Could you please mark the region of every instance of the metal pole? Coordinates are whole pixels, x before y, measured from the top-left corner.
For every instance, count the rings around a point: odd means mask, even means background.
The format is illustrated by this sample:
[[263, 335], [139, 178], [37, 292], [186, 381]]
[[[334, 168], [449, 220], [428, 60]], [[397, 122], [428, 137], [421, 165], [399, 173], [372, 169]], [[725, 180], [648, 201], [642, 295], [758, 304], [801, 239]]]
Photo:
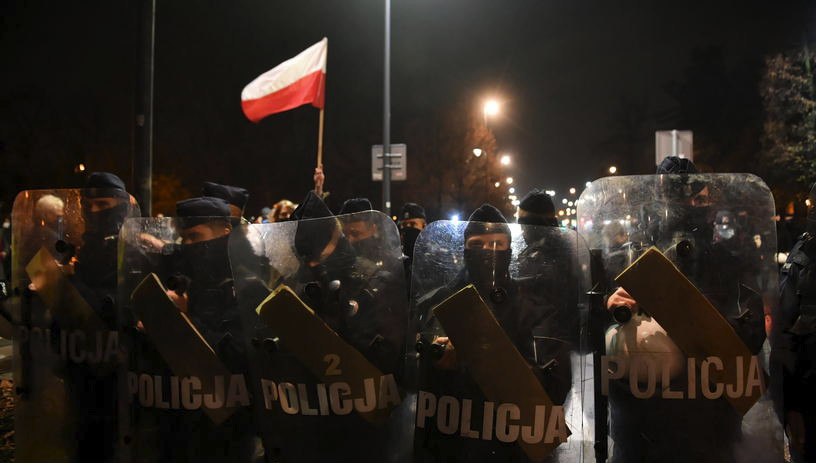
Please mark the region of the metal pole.
[[390, 186], [391, 180], [391, 165], [390, 122], [390, 0], [385, 0], [385, 27], [384, 50], [384, 87], [383, 126], [383, 189], [382, 193], [383, 211], [386, 215], [391, 216]]
[[672, 141], [672, 156], [678, 156], [678, 132], [676, 129], [671, 131]]
[[139, 62], [139, 93], [137, 97], [134, 172], [134, 180], [137, 198], [143, 215], [148, 217], [152, 216], [152, 167], [153, 145], [153, 111], [154, 89], [155, 37], [155, 22], [156, 0], [142, 0], [140, 61]]

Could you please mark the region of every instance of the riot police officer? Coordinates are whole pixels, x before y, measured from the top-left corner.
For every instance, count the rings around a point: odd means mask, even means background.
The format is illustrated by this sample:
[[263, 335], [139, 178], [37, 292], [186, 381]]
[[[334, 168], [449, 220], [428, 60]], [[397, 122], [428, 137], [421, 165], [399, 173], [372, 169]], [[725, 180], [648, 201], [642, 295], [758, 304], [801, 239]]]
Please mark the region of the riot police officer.
[[[69, 278], [110, 332], [118, 329], [116, 306], [117, 268], [117, 253], [120, 230], [132, 207], [130, 196], [125, 189], [124, 182], [115, 174], [104, 172], [94, 172], [88, 177], [80, 199], [85, 228], [82, 237], [82, 244], [76, 254], [76, 261], [69, 264], [74, 266], [74, 275]], [[86, 364], [69, 362], [66, 366], [66, 383], [75, 399], [78, 421], [77, 432], [77, 461], [112, 461], [116, 442], [117, 383], [120, 379], [115, 368], [91, 368]]]
[[22, 296], [18, 328], [15, 379], [19, 396], [15, 422], [18, 461], [39, 461], [59, 454], [67, 461], [113, 461], [117, 441], [117, 422], [120, 348], [116, 304], [117, 272], [117, 252], [120, 228], [127, 217], [138, 214], [138, 207], [127, 192], [121, 179], [112, 173], [96, 172], [89, 175], [84, 188], [71, 190], [24, 191], [15, 200], [14, 247], [14, 285]]
[[783, 407], [783, 418], [789, 433], [792, 456], [795, 462], [816, 461], [816, 400], [813, 396], [813, 391], [816, 386], [816, 183], [808, 194], [807, 230], [797, 241], [780, 272], [780, 318], [774, 321], [776, 331], [780, 333], [779, 341], [774, 348], [774, 357], [782, 367], [784, 395], [780, 397]]
[[414, 247], [417, 239], [420, 233], [427, 225], [427, 220], [424, 208], [418, 204], [411, 202], [406, 202], [403, 207], [398, 220], [398, 224], [404, 257], [404, 263], [405, 273], [410, 287]]
[[[581, 215], [584, 223], [599, 224], [618, 220], [636, 227], [630, 238], [634, 242], [630, 248], [632, 260], [652, 245], [657, 246], [712, 304], [736, 335], [735, 342], [757, 359], [766, 337], [763, 304], [754, 284], [745, 277], [752, 265], [724, 239], [715, 238], [715, 206], [725, 211], [737, 201], [758, 201], [752, 206], [760, 210], [767, 205], [768, 189], [753, 179], [741, 179], [729, 174], [710, 175], [688, 174], [696, 169], [688, 160], [668, 157], [657, 169], [665, 175], [627, 178], [601, 179], [599, 187], [589, 188], [582, 200], [584, 207], [598, 200], [596, 213]], [[743, 419], [739, 411], [724, 398], [706, 398], [693, 392], [700, 384], [699, 370], [685, 358], [694, 356], [680, 350], [671, 337], [672, 330], [682, 336], [711, 338], [714, 326], [698, 326], [698, 333], [684, 333], [682, 328], [660, 326], [624, 288], [618, 288], [608, 298], [606, 307], [618, 315], [622, 307], [629, 308], [634, 317], [620, 317], [607, 334], [607, 354], [637, 361], [653, 355], [655, 368], [666, 372], [662, 381], [663, 387], [683, 391], [683, 400], [668, 400], [660, 394], [641, 397], [634, 386], [643, 382], [643, 378], [631, 375], [609, 385], [613, 444], [612, 461], [738, 461]], [[762, 211], [753, 220], [762, 225]], [[622, 191], [615, 196], [602, 192]], [[767, 458], [756, 453], [755, 458]]]
[[[572, 325], [560, 318], [563, 313], [541, 289], [539, 274], [523, 274], [518, 278], [511, 277], [511, 265], [513, 261], [512, 234], [506, 220], [499, 210], [487, 203], [472, 213], [464, 229], [464, 248], [461, 256], [453, 257], [464, 265], [448, 283], [430, 290], [415, 301], [415, 311], [418, 317], [418, 348], [420, 357], [419, 388], [437, 397], [448, 396], [478, 404], [488, 400], [457, 356], [456, 346], [444, 332], [432, 309], [468, 285], [473, 285], [506, 335], [527, 363], [554, 404], [563, 405], [571, 386], [572, 374], [570, 363], [571, 339], [562, 337], [564, 325]], [[513, 442], [501, 442], [494, 439], [469, 439], [446, 435], [432, 423], [417, 429], [415, 449], [417, 461], [527, 461], [524, 450]], [[482, 422], [482, 411], [473, 411], [472, 422]], [[444, 272], [440, 269], [435, 273], [438, 280]], [[433, 243], [423, 243], [423, 252]], [[425, 273], [426, 269], [418, 267], [415, 271]]]
[[[247, 389], [248, 368], [245, 347], [247, 343], [238, 303], [229, 258], [229, 244], [234, 222], [227, 201], [214, 197], [196, 197], [176, 203], [176, 217], [171, 219], [141, 219], [130, 225], [127, 235], [130, 241], [123, 266], [126, 273], [146, 277], [141, 285], [150, 281], [149, 273], [158, 273], [163, 280], [167, 295], [184, 316], [177, 334], [179, 341], [160, 336], [162, 326], [175, 323], [171, 314], [150, 315], [153, 324], [146, 323], [133, 333], [130, 373], [135, 378], [151, 377], [155, 383], [154, 389], [166, 398], [172, 394], [173, 378], [195, 377], [202, 381], [211, 381], [217, 376], [229, 384], [242, 384]], [[217, 462], [252, 462], [258, 446], [248, 404], [228, 407], [223, 403], [211, 405], [184, 406], [134, 400], [130, 424], [134, 440], [130, 447], [133, 461], [193, 462], [202, 460]], [[143, 250], [136, 245], [146, 229], [163, 236], [167, 243], [161, 249], [162, 255], [157, 259], [152, 256], [142, 260]], [[214, 354], [210, 357], [184, 360], [192, 343]], [[151, 311], [146, 305], [156, 305], [163, 302], [154, 298], [132, 303], [136, 315]], [[189, 372], [178, 372], [178, 358], [192, 366]], [[214, 419], [214, 408], [223, 419]], [[125, 287], [126, 294], [134, 293], [131, 288]], [[145, 386], [138, 382], [140, 395]]]

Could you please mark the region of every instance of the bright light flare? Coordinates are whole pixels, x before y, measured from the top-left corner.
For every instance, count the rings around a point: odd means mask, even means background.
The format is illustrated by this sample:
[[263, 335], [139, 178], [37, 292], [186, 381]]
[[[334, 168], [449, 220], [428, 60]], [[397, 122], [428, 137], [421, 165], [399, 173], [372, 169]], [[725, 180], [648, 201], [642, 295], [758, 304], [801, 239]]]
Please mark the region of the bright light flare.
[[485, 116], [494, 116], [499, 113], [500, 107], [498, 101], [494, 100], [489, 100], [485, 102], [483, 109]]
[[500, 163], [505, 166], [506, 166], [510, 165], [511, 161], [511, 157], [508, 155], [503, 155], [500, 160]]
[[475, 148], [471, 151], [473, 151], [474, 156], [478, 158], [479, 157], [483, 154], [483, 150], [479, 148]]
[[513, 180], [514, 181], [512, 177], [507, 177], [506, 180], [506, 182], [508, 185], [513, 184]]
[[613, 174], [617, 173], [617, 167], [613, 165], [614, 166], [610, 166], [608, 170], [610, 174]]

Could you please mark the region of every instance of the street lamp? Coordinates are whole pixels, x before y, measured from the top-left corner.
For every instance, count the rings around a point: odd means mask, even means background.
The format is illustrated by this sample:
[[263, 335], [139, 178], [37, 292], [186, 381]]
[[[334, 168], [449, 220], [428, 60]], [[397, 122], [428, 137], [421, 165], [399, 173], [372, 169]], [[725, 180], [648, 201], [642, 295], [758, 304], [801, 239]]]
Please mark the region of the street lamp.
[[576, 189], [575, 187], [571, 187], [569, 190], [569, 192], [572, 196], [573, 195], [576, 193]]
[[510, 194], [514, 194], [515, 193], [515, 189], [514, 187], [510, 187], [508, 191], [509, 191]]
[[511, 160], [510, 156], [505, 154], [501, 156], [500, 163], [505, 166], [506, 166], [510, 165], [511, 161]]
[[497, 182], [494, 183], [494, 187], [497, 188], [499, 188], [501, 185], [501, 183], [497, 181]]
[[483, 150], [479, 148], [474, 148], [473, 151], [474, 156], [478, 158], [479, 157], [483, 154]]
[[613, 165], [614, 166], [610, 166], [608, 170], [610, 174], [614, 175], [617, 171], [617, 167]]
[[499, 105], [498, 101], [493, 99], [486, 101], [484, 105], [483, 110], [485, 117], [490, 116], [496, 116], [499, 112]]
[[513, 178], [511, 177], [507, 177], [506, 179], [506, 183], [509, 185], [513, 183]]

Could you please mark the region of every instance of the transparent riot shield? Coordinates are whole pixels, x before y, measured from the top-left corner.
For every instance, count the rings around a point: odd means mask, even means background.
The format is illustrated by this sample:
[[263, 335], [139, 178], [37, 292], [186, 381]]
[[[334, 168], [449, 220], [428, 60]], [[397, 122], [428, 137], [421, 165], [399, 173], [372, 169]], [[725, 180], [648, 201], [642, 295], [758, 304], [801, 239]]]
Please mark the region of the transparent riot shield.
[[594, 181], [577, 202], [579, 229], [597, 258], [596, 285], [607, 297], [599, 310], [606, 313], [606, 330], [598, 344], [600, 364], [594, 386], [609, 403], [611, 462], [687, 462], [777, 462], [783, 459], [783, 432], [772, 406], [769, 389], [778, 379], [769, 377], [769, 351], [775, 337], [773, 327], [777, 295], [776, 265], [773, 258], [776, 246], [773, 197], [760, 178], [747, 174], [699, 174], [611, 177]]
[[591, 414], [585, 407], [583, 380], [587, 367], [582, 330], [587, 310], [588, 252], [579, 235], [564, 228], [512, 224], [437, 221], [422, 231], [414, 250], [411, 308], [414, 334], [408, 364], [416, 385], [414, 448], [416, 462], [471, 462], [506, 461], [521, 462], [580, 461], [591, 452]]
[[123, 394], [127, 398], [121, 414], [121, 431], [124, 436], [123, 460], [135, 462], [252, 462], [260, 443], [253, 425], [250, 406], [251, 400], [245, 349], [246, 342], [228, 257], [230, 236], [238, 231], [228, 217], [186, 217], [182, 218], [149, 218], [128, 220], [123, 228], [121, 240], [124, 246], [119, 277], [121, 305], [127, 360]]
[[242, 235], [233, 234], [230, 253], [241, 309], [249, 334], [248, 356], [252, 380], [254, 411], [267, 459], [283, 462], [400, 462], [411, 452], [408, 439], [410, 411], [406, 402], [403, 371], [405, 339], [408, 319], [406, 287], [398, 233], [394, 222], [380, 212], [369, 211], [335, 217], [246, 226]]
[[125, 218], [139, 215], [138, 205], [125, 191], [114, 189], [25, 190], [16, 197], [12, 213], [12, 297], [3, 316], [10, 320], [14, 328], [14, 361], [16, 462], [50, 462], [113, 461], [117, 442], [117, 385], [121, 378], [118, 371], [120, 357], [119, 322], [115, 306], [118, 234]]

